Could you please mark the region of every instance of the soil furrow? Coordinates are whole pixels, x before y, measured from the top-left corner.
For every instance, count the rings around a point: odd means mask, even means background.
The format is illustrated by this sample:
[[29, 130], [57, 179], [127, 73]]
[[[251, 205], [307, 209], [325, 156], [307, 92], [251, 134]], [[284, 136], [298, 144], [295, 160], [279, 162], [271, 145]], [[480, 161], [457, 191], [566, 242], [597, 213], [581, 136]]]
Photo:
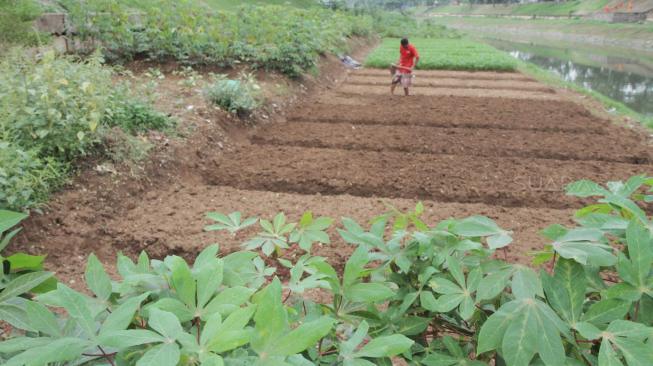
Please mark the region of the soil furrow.
[[[433, 78], [415, 77], [413, 86], [441, 88], [498, 89], [528, 91], [536, 91], [548, 93], [555, 93], [554, 89], [545, 86], [537, 82], [530, 82], [510, 80], [472, 80], [449, 78]], [[391, 77], [350, 76], [346, 81], [346, 85], [390, 86]]]
[[[292, 111], [287, 118], [292, 121], [315, 121], [361, 123], [387, 125], [419, 125], [445, 127], [458, 127], [516, 129], [547, 131], [581, 132], [589, 134], [616, 134], [615, 140], [621, 136], [635, 136], [634, 132], [624, 129], [617, 128], [608, 121], [597, 118], [580, 106], [570, 102], [557, 102], [541, 100], [529, 100], [453, 97], [447, 96], [438, 98], [419, 96], [407, 98], [384, 96], [373, 98], [354, 97], [345, 99], [341, 97], [336, 99], [331, 94], [321, 103], [314, 103]], [[349, 100], [354, 105], [342, 104]]]
[[[507, 72], [490, 72], [480, 71], [476, 72], [462, 71], [436, 70], [416, 70], [415, 73], [421, 77], [438, 78], [452, 78], [468, 80], [510, 80], [533, 81], [535, 80], [521, 73]], [[362, 69], [353, 71], [348, 74], [358, 76], [390, 76], [389, 70], [379, 69]]]
[[388, 126], [376, 126], [351, 124], [309, 123], [296, 122], [271, 125], [261, 129], [251, 136], [251, 141], [256, 144], [265, 145], [283, 145], [304, 147], [333, 148], [349, 150], [408, 152], [437, 154], [500, 157], [516, 157], [564, 160], [589, 160], [638, 164], [646, 164], [653, 161], [653, 155], [636, 141], [627, 139], [616, 141], [610, 136], [600, 135], [571, 135], [567, 133], [553, 133], [513, 130], [448, 128], [434, 128], [415, 126], [408, 128], [399, 128]]
[[[424, 86], [412, 86], [411, 91], [412, 95], [429, 96], [451, 96], [470, 97], [523, 99], [532, 100], [542, 99], [547, 100], [561, 100], [561, 98], [555, 94], [532, 91], [522, 91], [506, 89], [481, 89], [459, 88], [447, 88], [445, 87], [439, 88]], [[345, 84], [338, 88], [339, 93], [347, 95], [389, 95], [389, 86], [369, 86]]]
[[243, 145], [230, 156], [213, 160], [215, 167], [202, 171], [207, 184], [231, 186], [236, 188], [327, 195], [350, 194], [355, 196], [427, 199], [445, 202], [480, 203], [511, 207], [545, 207], [561, 209], [580, 206], [580, 202], [574, 198], [564, 196], [563, 190], [566, 184], [581, 179], [590, 179], [601, 182], [616, 180], [650, 171], [650, 166], [600, 162], [555, 161], [542, 159], [503, 158], [451, 155], [441, 155], [389, 152], [376, 152], [273, 146], [249, 146]]

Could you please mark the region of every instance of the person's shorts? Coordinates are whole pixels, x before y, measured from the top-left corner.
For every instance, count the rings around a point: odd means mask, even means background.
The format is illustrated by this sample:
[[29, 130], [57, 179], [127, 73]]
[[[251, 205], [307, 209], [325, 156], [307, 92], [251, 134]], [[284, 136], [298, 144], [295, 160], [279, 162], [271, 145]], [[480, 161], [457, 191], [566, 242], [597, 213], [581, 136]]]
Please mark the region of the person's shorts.
[[413, 75], [409, 74], [395, 73], [393, 77], [392, 82], [394, 84], [401, 84], [403, 88], [408, 88], [412, 85], [412, 81]]

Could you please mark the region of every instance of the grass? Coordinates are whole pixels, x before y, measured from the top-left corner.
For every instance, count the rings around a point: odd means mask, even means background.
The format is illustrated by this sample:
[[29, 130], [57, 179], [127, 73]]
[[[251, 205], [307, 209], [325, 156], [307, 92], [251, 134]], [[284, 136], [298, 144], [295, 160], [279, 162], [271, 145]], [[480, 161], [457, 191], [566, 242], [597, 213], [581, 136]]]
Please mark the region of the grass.
[[479, 5], [471, 6], [467, 5], [461, 6], [456, 6], [450, 5], [436, 8], [432, 11], [436, 13], [453, 14], [496, 15], [529, 15], [544, 16], [567, 16], [571, 14], [584, 14], [593, 12], [602, 9], [606, 4], [610, 3], [610, 0], [573, 0], [562, 2], [545, 2], [524, 4], [508, 5]]
[[[497, 50], [490, 46], [467, 39], [462, 38], [456, 39], [432, 39], [417, 38], [411, 39], [421, 56], [418, 69], [432, 70], [436, 69], [453, 70], [480, 70], [509, 71], [514, 70], [517, 64], [516, 60], [504, 53]], [[386, 68], [398, 60], [400, 39], [386, 38], [368, 57], [365, 62], [367, 67]]]

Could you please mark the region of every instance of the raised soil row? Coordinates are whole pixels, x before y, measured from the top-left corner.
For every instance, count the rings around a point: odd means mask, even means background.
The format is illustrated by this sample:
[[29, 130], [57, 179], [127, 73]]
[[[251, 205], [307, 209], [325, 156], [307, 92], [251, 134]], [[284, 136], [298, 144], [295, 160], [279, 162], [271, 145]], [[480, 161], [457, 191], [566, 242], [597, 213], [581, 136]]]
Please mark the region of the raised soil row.
[[591, 179], [601, 183], [651, 171], [651, 166], [589, 161], [565, 161], [542, 159], [484, 157], [464, 155], [441, 155], [395, 152], [377, 152], [283, 146], [243, 145], [229, 156], [214, 160], [214, 166], [205, 168], [204, 175], [206, 184], [231, 186], [241, 189], [247, 189], [327, 195], [346, 194], [369, 197], [385, 197], [434, 200], [444, 202], [483, 203], [501, 206], [513, 206], [563, 208], [577, 207], [581, 204], [577, 199], [564, 196], [564, 188], [567, 184], [580, 179]]
[[319, 148], [331, 148], [349, 150], [406, 152], [494, 157], [516, 157], [567, 160], [592, 160], [638, 164], [653, 162], [653, 155], [635, 139], [625, 137], [616, 141], [611, 135], [580, 135], [557, 132], [537, 132], [525, 130], [438, 128], [415, 126], [408, 128], [397, 128], [393, 126], [380, 126], [340, 123], [295, 122], [269, 125], [260, 129], [250, 137], [254, 144], [269, 145], [283, 145]]
[[287, 116], [289, 121], [305, 122], [309, 121], [379, 125], [484, 128], [488, 128], [593, 134], [604, 134], [609, 133], [615, 135], [615, 139], [627, 135], [632, 137], [637, 135], [632, 132], [612, 126], [610, 122], [596, 118], [585, 109], [575, 103], [564, 101], [504, 99], [498, 98], [477, 98], [448, 96], [436, 97], [415, 96], [407, 98], [395, 96], [358, 97], [345, 97], [332, 94], [325, 94], [317, 102], [308, 104], [294, 111]]
[[[480, 97], [492, 98], [531, 99], [560, 100], [560, 97], [549, 92], [532, 91], [528, 91], [509, 89], [483, 89], [452, 87], [454, 88], [422, 86], [418, 84], [411, 87], [411, 93], [415, 95], [428, 96], [441, 96]], [[347, 95], [385, 95], [389, 93], [389, 86], [379, 86], [359, 85], [345, 84], [338, 89], [339, 93]]]
[[[515, 90], [530, 91], [536, 91], [548, 93], [556, 93], [553, 89], [538, 82], [532, 82], [520, 80], [488, 80], [448, 78], [437, 78], [423, 77], [417, 74], [413, 81], [413, 86], [418, 87], [447, 88], [493, 89]], [[357, 75], [347, 78], [347, 85], [388, 86], [391, 80], [390, 76], [360, 76]]]
[[[535, 80], [523, 74], [511, 72], [498, 72], [476, 71], [478, 72], [462, 71], [436, 70], [416, 70], [415, 74], [421, 77], [434, 78], [452, 78], [470, 80], [510, 80], [533, 81]], [[389, 69], [362, 69], [352, 71], [348, 74], [351, 76], [390, 76]]]

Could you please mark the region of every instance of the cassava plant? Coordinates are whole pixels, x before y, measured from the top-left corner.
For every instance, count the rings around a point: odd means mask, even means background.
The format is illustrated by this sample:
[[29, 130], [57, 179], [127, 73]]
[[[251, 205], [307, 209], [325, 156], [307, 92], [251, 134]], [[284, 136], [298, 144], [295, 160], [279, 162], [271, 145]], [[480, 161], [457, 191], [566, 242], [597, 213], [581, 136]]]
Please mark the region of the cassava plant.
[[[33, 297], [29, 286], [6, 286], [0, 298], [25, 315], [0, 344], [0, 360], [5, 365], [294, 365], [345, 366], [392, 365], [402, 359], [406, 364], [432, 366], [479, 365], [627, 365], [653, 365], [653, 243], [650, 220], [645, 209], [651, 198], [653, 179], [639, 175], [624, 182], [611, 182], [605, 187], [585, 180], [568, 186], [568, 194], [583, 197], [599, 196], [598, 203], [577, 211], [575, 227], [551, 226], [543, 232], [553, 242], [535, 257], [540, 269], [498, 259], [497, 250], [512, 244], [511, 233], [484, 216], [445, 220], [432, 227], [421, 218], [424, 208], [421, 204], [407, 214], [395, 209], [371, 221], [369, 228], [345, 217], [337, 231], [341, 239], [355, 248], [342, 269], [337, 271], [326, 258], [311, 256], [308, 245], [305, 255], [265, 259], [289, 268], [289, 275], [279, 279], [257, 252], [242, 251], [220, 256], [217, 244], [204, 249], [191, 265], [177, 255], [151, 261], [143, 252], [136, 263], [120, 254], [117, 266], [121, 279], [111, 280], [96, 257], [90, 256], [85, 277], [90, 296], [75, 291], [61, 284], [53, 291]], [[331, 222], [306, 214], [299, 225], [289, 222], [281, 215], [261, 225], [266, 234], [298, 245], [305, 236], [309, 242], [323, 242]], [[242, 220], [242, 214], [212, 215], [217, 224], [206, 228], [234, 232], [253, 225], [257, 219]], [[1, 320], [11, 319], [8, 313], [0, 312]]]

